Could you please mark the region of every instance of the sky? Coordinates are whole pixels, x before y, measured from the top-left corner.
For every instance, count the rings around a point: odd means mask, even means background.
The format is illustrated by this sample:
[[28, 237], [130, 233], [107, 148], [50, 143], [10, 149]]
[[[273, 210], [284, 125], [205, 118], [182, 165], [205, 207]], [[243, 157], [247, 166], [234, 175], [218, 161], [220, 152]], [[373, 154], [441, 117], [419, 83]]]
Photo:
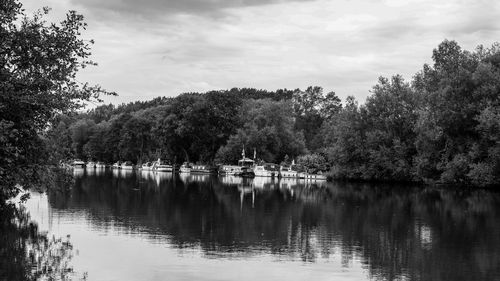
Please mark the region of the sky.
[[119, 97], [105, 97], [105, 103], [120, 103], [141, 100], [149, 100], [159, 96], [175, 96], [181, 93], [249, 87], [268, 90], [305, 88], [309, 86], [322, 86], [325, 92], [333, 91], [344, 100], [350, 94], [363, 103], [380, 76], [388, 77], [400, 73], [407, 81], [427, 63], [432, 63], [432, 50], [445, 39], [457, 41], [462, 48], [472, 50], [479, 45], [489, 46], [500, 39], [500, 0], [477, 0], [473, 1], [455, 0], [428, 1], [368, 0], [359, 1], [349, 0], [332, 1], [318, 0], [65, 0], [20, 0], [28, 14], [46, 5], [52, 9], [48, 19], [54, 21], [62, 19], [68, 10], [75, 10], [84, 15], [89, 28], [82, 36], [87, 39], [94, 39], [91, 58], [98, 63], [97, 67], [86, 68], [78, 74], [79, 80], [101, 85], [108, 90], [117, 92]]

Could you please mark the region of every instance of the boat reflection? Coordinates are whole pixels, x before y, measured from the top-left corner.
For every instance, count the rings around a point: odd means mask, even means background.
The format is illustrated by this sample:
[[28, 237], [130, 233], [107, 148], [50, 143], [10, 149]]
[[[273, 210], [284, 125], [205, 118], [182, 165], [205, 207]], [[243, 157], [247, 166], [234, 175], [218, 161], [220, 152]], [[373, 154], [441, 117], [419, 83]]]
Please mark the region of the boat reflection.
[[209, 182], [210, 180], [213, 176], [209, 174], [199, 174], [179, 173], [177, 175], [182, 182], [187, 183], [196, 182], [198, 183]]
[[250, 179], [231, 175], [227, 175], [223, 176], [219, 176], [220, 182], [226, 185], [236, 185], [241, 184], [245, 181], [247, 181]]
[[279, 188], [282, 189], [287, 189], [289, 190], [295, 188], [300, 184], [304, 184], [300, 182], [300, 179], [296, 178], [280, 178], [279, 183]]
[[112, 169], [112, 173], [113, 177], [117, 178], [120, 177], [120, 170], [118, 169]]
[[256, 177], [254, 178], [253, 179], [253, 187], [257, 189], [270, 189], [277, 188], [279, 180], [277, 178], [271, 177]]
[[106, 169], [104, 168], [97, 168], [93, 171], [95, 171], [95, 175], [100, 176], [104, 175], [106, 173]]
[[169, 172], [153, 172], [153, 176], [154, 180], [158, 186], [162, 185], [164, 183], [172, 181], [173, 177], [173, 173]]
[[145, 180], [154, 180], [154, 172], [150, 170], [140, 170], [142, 171], [138, 172], [141, 178]]
[[119, 172], [119, 176], [123, 178], [127, 178], [132, 177], [135, 173], [135, 171], [130, 169], [120, 169]]
[[74, 177], [76, 178], [84, 176], [85, 172], [85, 168], [75, 167], [72, 172]]
[[191, 182], [191, 178], [189, 173], [179, 173], [178, 176], [181, 181], [186, 184], [190, 182]]
[[101, 176], [105, 174], [105, 169], [101, 168], [88, 168], [86, 169], [85, 170], [85, 174], [89, 176], [94, 176], [92, 175]]
[[209, 182], [209, 181], [212, 176], [208, 174], [191, 174], [190, 177], [190, 179], [194, 182], [195, 182], [201, 183], [206, 182], [204, 183]]
[[246, 194], [251, 196], [251, 205], [253, 209], [255, 205], [255, 189], [253, 185], [249, 185], [241, 184], [237, 186], [240, 196], [240, 211], [244, 210], [243, 209], [243, 205]]

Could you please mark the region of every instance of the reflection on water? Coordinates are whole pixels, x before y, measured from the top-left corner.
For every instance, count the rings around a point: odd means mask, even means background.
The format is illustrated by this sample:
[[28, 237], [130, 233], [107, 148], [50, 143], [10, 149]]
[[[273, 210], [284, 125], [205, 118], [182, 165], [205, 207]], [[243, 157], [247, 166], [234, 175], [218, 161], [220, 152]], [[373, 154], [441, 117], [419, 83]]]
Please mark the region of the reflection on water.
[[278, 185], [278, 179], [277, 179], [270, 177], [256, 177], [251, 181], [253, 182], [253, 186], [258, 189], [263, 189], [268, 188], [266, 189], [272, 188], [276, 188]]
[[175, 175], [185, 184], [193, 182], [198, 182], [198, 183], [211, 181], [209, 180], [217, 176], [206, 174], [192, 174], [184, 173], [180, 173]]
[[235, 185], [242, 184], [244, 180], [248, 180], [248, 179], [240, 177], [233, 176], [231, 175], [227, 175], [229, 176], [224, 176], [220, 177], [220, 180], [223, 184], [228, 185]]
[[74, 246], [79, 249], [81, 255], [74, 259], [75, 267], [88, 271], [89, 280], [196, 280], [255, 280], [326, 280], [500, 280], [500, 195], [485, 191], [425, 189], [376, 185], [335, 184], [291, 179], [221, 177], [206, 175], [175, 175], [171, 173], [137, 172], [78, 173], [74, 187], [68, 194], [51, 193], [46, 197], [35, 197], [31, 202], [30, 211], [53, 233], [71, 234]]
[[73, 172], [73, 176], [76, 178], [78, 177], [82, 177], [84, 175], [85, 171], [85, 169], [83, 168], [74, 168], [72, 172]]

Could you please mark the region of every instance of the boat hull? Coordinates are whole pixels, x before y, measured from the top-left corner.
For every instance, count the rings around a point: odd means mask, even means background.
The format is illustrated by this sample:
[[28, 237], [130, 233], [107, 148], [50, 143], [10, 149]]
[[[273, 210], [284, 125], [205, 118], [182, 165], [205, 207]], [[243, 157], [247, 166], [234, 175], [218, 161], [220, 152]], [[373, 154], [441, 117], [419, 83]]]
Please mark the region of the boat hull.
[[173, 167], [168, 165], [169, 166], [165, 166], [161, 165], [160, 166], [156, 166], [154, 170], [154, 171], [161, 172], [171, 172], [173, 171]]
[[304, 174], [304, 179], [309, 180], [327, 180], [327, 177], [323, 175], [315, 174]]
[[298, 173], [294, 171], [281, 171], [279, 176], [282, 178], [299, 178], [299, 173]]
[[218, 172], [216, 168], [214, 167], [192, 167], [191, 169], [191, 173], [194, 174], [217, 174]]
[[181, 167], [179, 171], [181, 173], [191, 173], [191, 168], [183, 167]]
[[271, 171], [263, 170], [265, 171], [258, 171], [254, 170], [254, 173], [256, 177], [274, 177], [278, 175], [279, 174]]

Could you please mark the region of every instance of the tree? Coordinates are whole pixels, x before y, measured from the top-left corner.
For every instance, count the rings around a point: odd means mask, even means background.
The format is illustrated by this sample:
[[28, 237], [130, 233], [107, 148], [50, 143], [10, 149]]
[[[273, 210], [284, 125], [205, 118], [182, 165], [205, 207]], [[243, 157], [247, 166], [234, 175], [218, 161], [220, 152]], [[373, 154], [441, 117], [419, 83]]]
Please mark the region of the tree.
[[293, 101], [296, 121], [295, 126], [296, 129], [304, 132], [306, 147], [311, 150], [317, 150], [321, 145], [321, 136], [319, 133], [324, 121], [328, 120], [337, 114], [342, 107], [341, 102], [334, 92], [330, 92], [324, 96], [322, 87], [314, 86], [315, 87], [310, 86], [304, 91], [297, 89], [293, 95]]
[[49, 24], [42, 19], [49, 11], [48, 7], [30, 17], [26, 16], [17, 0], [6, 0], [1, 2], [0, 9], [0, 66], [0, 156], [0, 204], [4, 204], [5, 200], [19, 193], [18, 183], [27, 189], [39, 182], [46, 166], [48, 157], [41, 137], [57, 114], [68, 112], [83, 106], [82, 101], [99, 100], [99, 95], [105, 92], [98, 86], [92, 86], [86, 83], [82, 84], [76, 81], [75, 76], [78, 70], [96, 63], [88, 59], [92, 42], [81, 38], [81, 30], [86, 28], [83, 17], [72, 10], [60, 24]]
[[96, 125], [93, 120], [87, 119], [81, 119], [70, 125], [69, 130], [71, 135], [73, 155], [78, 158], [85, 159], [86, 157], [83, 150], [84, 145], [89, 141], [90, 137], [94, 134]]
[[449, 183], [499, 184], [498, 178], [495, 174], [498, 160], [494, 142], [488, 141], [491, 121], [495, 116], [495, 112], [500, 103], [500, 47], [497, 43], [490, 48], [478, 47], [474, 53], [463, 50], [455, 41], [444, 40], [433, 52], [434, 65], [425, 65], [422, 71], [416, 75], [414, 83], [416, 91], [425, 97], [424, 107], [419, 113], [419, 118], [416, 128], [416, 146], [418, 154], [416, 158], [416, 170], [418, 175], [428, 181], [438, 181]]
[[268, 162], [277, 162], [282, 160], [286, 155], [297, 156], [305, 152], [304, 138], [302, 133], [294, 130], [294, 125], [292, 105], [291, 101], [275, 101], [267, 99], [259, 100], [248, 100], [242, 105], [238, 119], [242, 127], [233, 135], [229, 139], [226, 145], [220, 148], [216, 156], [217, 162], [234, 163], [241, 157], [241, 152], [244, 145], [249, 150], [247, 154], [255, 148], [257, 152], [257, 157]]
[[366, 146], [365, 142], [366, 136], [366, 123], [363, 119], [363, 113], [354, 97], [350, 96], [346, 99], [346, 104], [334, 119], [328, 120], [322, 128], [323, 144], [323, 150], [331, 167], [332, 177], [340, 179], [362, 179], [364, 175], [365, 167], [367, 160]]
[[413, 91], [409, 83], [406, 83], [401, 76], [395, 75], [390, 80], [381, 76], [379, 79], [379, 83], [373, 87], [372, 95], [368, 97], [364, 107], [364, 119], [366, 123], [366, 144], [368, 160], [365, 172], [365, 178], [381, 180], [388, 180], [409, 181], [413, 179], [413, 159], [416, 153], [414, 142], [415, 136], [414, 128], [418, 115], [418, 111], [421, 105], [421, 99], [419, 95]]
[[112, 156], [106, 153], [105, 143], [107, 134], [110, 129], [110, 122], [101, 122], [93, 127], [93, 131], [88, 137], [88, 139], [82, 149], [86, 159], [93, 160], [105, 161], [109, 162], [113, 161]]
[[124, 125], [120, 133], [121, 138], [118, 146], [120, 153], [121, 159], [125, 159], [130, 160], [136, 162], [140, 162], [144, 157], [144, 160], [148, 158], [147, 156], [151, 154], [151, 150], [153, 138], [150, 132], [151, 132], [152, 122], [148, 120], [143, 118], [131, 117]]
[[312, 173], [322, 172], [327, 170], [327, 164], [326, 160], [322, 155], [315, 153], [313, 154], [308, 154], [302, 155], [297, 158], [297, 163], [305, 167], [307, 172]]

